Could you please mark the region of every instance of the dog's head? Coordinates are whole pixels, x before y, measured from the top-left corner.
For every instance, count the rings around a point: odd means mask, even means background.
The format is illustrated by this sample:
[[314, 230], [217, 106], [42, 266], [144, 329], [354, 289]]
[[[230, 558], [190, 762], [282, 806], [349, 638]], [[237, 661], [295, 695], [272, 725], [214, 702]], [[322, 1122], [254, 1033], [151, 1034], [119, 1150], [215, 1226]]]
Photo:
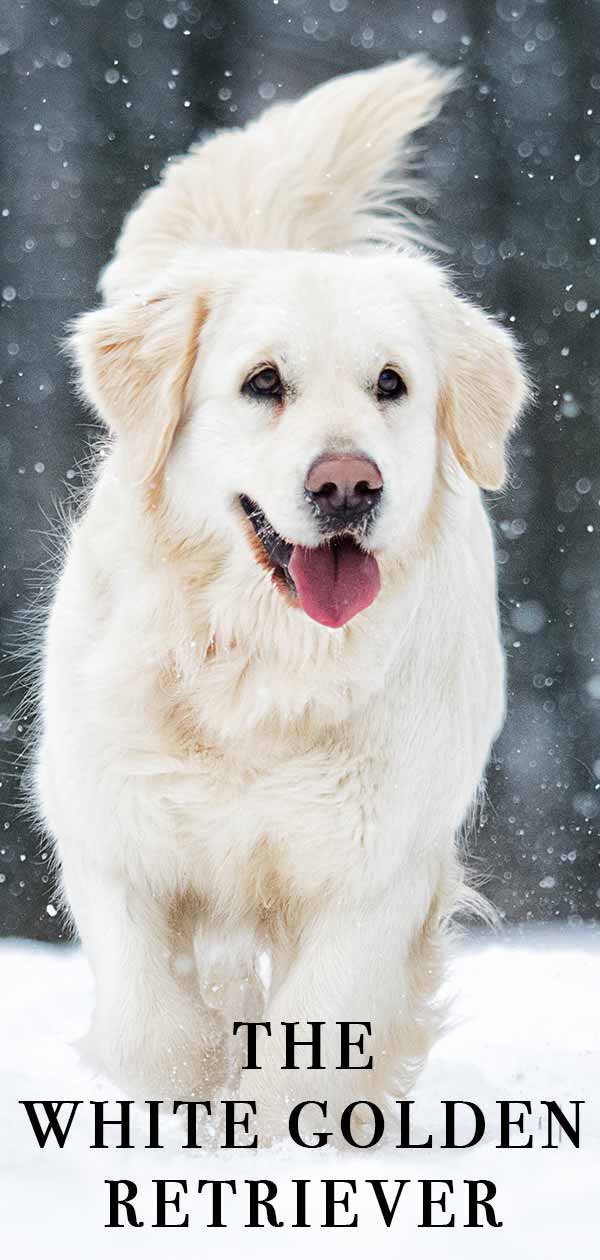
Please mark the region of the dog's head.
[[456, 296], [441, 270], [425, 258], [384, 253], [351, 257], [326, 254], [224, 251], [184, 259], [145, 294], [81, 317], [72, 340], [84, 392], [117, 437], [132, 482], [162, 480], [168, 507], [188, 536], [211, 529], [228, 545], [245, 547], [249, 566], [258, 562], [270, 571], [280, 596], [296, 603], [313, 619], [333, 628], [343, 624], [376, 599], [380, 586], [379, 561], [385, 556], [400, 558], [411, 551], [426, 519], [442, 461], [452, 462], [459, 480], [497, 489], [505, 478], [505, 442], [526, 397], [527, 383], [510, 335], [475, 307]]

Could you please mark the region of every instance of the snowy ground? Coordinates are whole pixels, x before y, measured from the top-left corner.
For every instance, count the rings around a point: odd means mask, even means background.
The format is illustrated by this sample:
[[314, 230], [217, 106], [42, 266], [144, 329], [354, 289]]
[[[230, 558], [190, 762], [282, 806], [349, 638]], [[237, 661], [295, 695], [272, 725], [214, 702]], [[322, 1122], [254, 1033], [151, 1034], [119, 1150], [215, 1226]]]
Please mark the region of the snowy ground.
[[[571, 1251], [578, 1259], [599, 1256], [600, 1232], [600, 935], [591, 929], [558, 934], [541, 931], [464, 946], [455, 967], [457, 1027], [439, 1044], [414, 1096], [421, 1134], [434, 1133], [434, 1150], [411, 1153], [394, 1149], [394, 1138], [371, 1154], [303, 1154], [291, 1145], [254, 1154], [181, 1151], [182, 1136], [172, 1121], [164, 1152], [145, 1152], [142, 1133], [135, 1151], [89, 1150], [92, 1133], [87, 1111], [77, 1127], [78, 1115], [64, 1150], [38, 1150], [19, 1098], [116, 1099], [115, 1086], [92, 1075], [80, 1062], [72, 1044], [84, 1029], [92, 995], [88, 968], [79, 950], [6, 942], [0, 946], [0, 1070], [2, 1078], [0, 1105], [0, 1240], [4, 1254], [92, 1260], [110, 1255], [193, 1256], [249, 1255], [300, 1256], [306, 1253], [357, 1256], [373, 1243], [383, 1256], [467, 1260], [474, 1256], [555, 1260]], [[131, 1178], [140, 1184], [141, 1213], [150, 1225], [152, 1178], [188, 1179], [189, 1228], [175, 1231], [148, 1228], [107, 1231], [106, 1178]], [[489, 1137], [472, 1151], [435, 1150], [440, 1133], [440, 1099], [467, 1099], [479, 1103], [489, 1120]], [[558, 1150], [541, 1150], [536, 1126], [542, 1099], [556, 1099], [570, 1115], [568, 1100], [583, 1098], [581, 1150], [564, 1141]], [[533, 1106], [534, 1150], [497, 1150], [497, 1099], [531, 1099]], [[321, 1178], [357, 1179], [358, 1228], [322, 1229]], [[418, 1178], [454, 1179], [454, 1229], [418, 1228]], [[244, 1178], [270, 1178], [279, 1184], [278, 1205], [286, 1227], [248, 1230]], [[495, 1182], [502, 1229], [465, 1229], [464, 1178], [486, 1178]], [[208, 1205], [194, 1193], [198, 1178], [236, 1178], [239, 1193], [226, 1208], [227, 1229], [207, 1229]], [[394, 1199], [394, 1178], [411, 1179], [391, 1228], [385, 1228], [365, 1178], [389, 1178], [388, 1198]], [[308, 1196], [311, 1230], [292, 1228], [292, 1178], [312, 1178]]]

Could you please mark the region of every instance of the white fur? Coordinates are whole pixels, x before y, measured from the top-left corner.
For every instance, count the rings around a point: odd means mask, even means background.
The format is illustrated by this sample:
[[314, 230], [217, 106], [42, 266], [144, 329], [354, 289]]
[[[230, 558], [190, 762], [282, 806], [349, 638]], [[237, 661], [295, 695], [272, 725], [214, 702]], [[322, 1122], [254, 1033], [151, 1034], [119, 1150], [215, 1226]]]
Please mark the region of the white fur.
[[[504, 441], [525, 396], [525, 382], [508, 334], [456, 295], [437, 264], [418, 254], [381, 213], [385, 175], [399, 143], [434, 114], [453, 77], [414, 59], [331, 82], [296, 104], [271, 110], [247, 130], [219, 135], [167, 169], [166, 178], [130, 215], [102, 286], [108, 304], [79, 320], [72, 341], [84, 392], [115, 435], [82, 518], [73, 527], [47, 633], [37, 782], [40, 811], [57, 844], [66, 895], [94, 970], [98, 995], [91, 1043], [106, 1068], [131, 1088], [208, 1098], [236, 1079], [229, 1048], [232, 1019], [270, 1019], [273, 1030], [262, 1071], [243, 1087], [260, 1105], [264, 1131], [279, 1132], [293, 1097], [328, 1098], [332, 1115], [349, 1099], [405, 1089], [434, 1034], [443, 928], [462, 894], [455, 838], [481, 782], [491, 742], [503, 721], [504, 690], [491, 533], [477, 486], [501, 483]], [[379, 558], [383, 588], [374, 603], [340, 630], [328, 630], [288, 604], [256, 561], [237, 501], [241, 491], [257, 501], [280, 534], [307, 547], [319, 542], [302, 490], [306, 469], [322, 450], [359, 448], [376, 461], [384, 478], [383, 505], [370, 544]], [[281, 1073], [281, 1021], [326, 1020], [327, 1070]], [[335, 1071], [335, 1020], [371, 1020], [375, 1073]], [[239, 393], [248, 370], [266, 360], [281, 363], [296, 392], [280, 416]], [[409, 387], [405, 400], [381, 407], [370, 386], [387, 363], [398, 365]], [[272, 983], [265, 989], [256, 966], [261, 951], [271, 953]], [[395, 234], [397, 250], [358, 243], [366, 236]]]

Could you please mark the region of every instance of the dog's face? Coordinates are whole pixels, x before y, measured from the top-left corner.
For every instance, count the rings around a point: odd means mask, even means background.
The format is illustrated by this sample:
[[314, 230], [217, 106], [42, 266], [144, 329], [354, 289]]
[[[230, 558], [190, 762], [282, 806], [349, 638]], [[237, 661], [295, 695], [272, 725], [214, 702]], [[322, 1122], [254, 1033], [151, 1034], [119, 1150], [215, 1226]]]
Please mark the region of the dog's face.
[[508, 334], [453, 295], [436, 265], [421, 258], [383, 255], [355, 257], [294, 253], [222, 253], [205, 266], [191, 265], [163, 292], [84, 317], [75, 340], [87, 394], [130, 447], [132, 468], [153, 479], [161, 468], [169, 509], [188, 536], [213, 531], [231, 547], [245, 548], [249, 566], [258, 563], [271, 571], [279, 596], [298, 603], [314, 620], [336, 628], [375, 600], [380, 585], [378, 557], [400, 558], [412, 549], [427, 514], [443, 444], [449, 443], [464, 471], [481, 485], [499, 486], [504, 474], [503, 445], [525, 395], [525, 382]]
[[344, 259], [289, 255], [282, 266], [276, 255], [259, 261], [237, 287], [213, 301], [204, 325], [190, 384], [190, 416], [177, 435], [167, 466], [170, 496], [191, 531], [206, 520], [222, 533], [259, 539], [252, 556], [273, 566], [280, 591], [300, 600], [306, 612], [328, 625], [340, 625], [374, 597], [379, 587], [376, 556], [387, 549], [401, 554], [415, 534], [430, 499], [436, 458], [437, 368], [425, 321], [416, 305], [384, 266]]

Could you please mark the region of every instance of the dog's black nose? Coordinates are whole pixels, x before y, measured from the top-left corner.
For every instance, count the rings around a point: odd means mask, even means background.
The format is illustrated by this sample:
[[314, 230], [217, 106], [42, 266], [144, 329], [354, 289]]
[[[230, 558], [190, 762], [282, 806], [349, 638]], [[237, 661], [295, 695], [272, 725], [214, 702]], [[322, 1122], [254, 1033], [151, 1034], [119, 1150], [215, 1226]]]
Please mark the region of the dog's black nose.
[[320, 518], [328, 525], [340, 527], [359, 524], [377, 505], [382, 494], [383, 481], [379, 470], [373, 461], [361, 454], [323, 454], [312, 464], [305, 481], [305, 494], [317, 510]]

